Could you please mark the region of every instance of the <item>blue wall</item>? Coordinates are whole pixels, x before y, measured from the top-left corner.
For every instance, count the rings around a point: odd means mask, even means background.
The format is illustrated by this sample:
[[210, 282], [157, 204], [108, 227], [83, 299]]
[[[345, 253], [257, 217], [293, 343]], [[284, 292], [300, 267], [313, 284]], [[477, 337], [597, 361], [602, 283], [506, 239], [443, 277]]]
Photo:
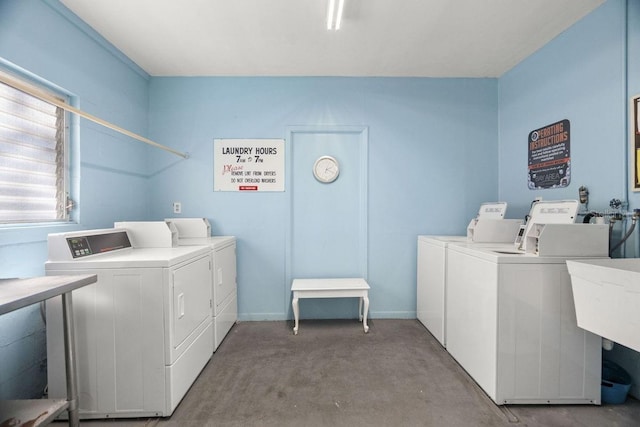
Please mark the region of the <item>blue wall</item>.
[[[636, 0], [629, 0], [628, 5], [627, 32], [628, 30], [627, 47], [627, 98], [636, 97], [640, 95], [640, 1]], [[634, 208], [640, 208], [640, 192], [630, 192], [629, 197], [630, 205]], [[631, 174], [633, 170], [633, 156], [629, 156], [629, 169]]]
[[[585, 184], [590, 192], [589, 210], [604, 211], [609, 208], [609, 201], [614, 198], [629, 202], [629, 209], [640, 207], [640, 195], [629, 190], [633, 156], [628, 156], [630, 147], [628, 118], [630, 96], [640, 94], [640, 0], [610, 0], [602, 6], [515, 67], [499, 79], [499, 160], [500, 166], [499, 197], [524, 214], [535, 196], [540, 196], [544, 199], [578, 199], [578, 187]], [[564, 189], [527, 190], [527, 138], [530, 131], [563, 119], [569, 119], [571, 124], [571, 151], [572, 173], [570, 185]], [[612, 352], [604, 352], [604, 357], [615, 361], [629, 371], [637, 385], [640, 380], [640, 354], [617, 344]], [[637, 230], [626, 247], [626, 256], [639, 256]], [[640, 389], [636, 384], [630, 392], [636, 397], [640, 397]]]
[[[57, 3], [33, 0], [0, 0], [0, 67], [15, 72], [26, 70], [50, 85], [64, 88], [78, 106], [88, 112], [138, 133], [147, 133], [148, 76], [114, 49], [108, 47], [97, 35], [87, 36], [86, 26]], [[47, 252], [46, 237], [49, 232], [69, 231], [74, 228], [96, 228], [112, 226], [114, 220], [123, 216], [140, 219], [148, 217], [147, 166], [147, 147], [84, 120], [76, 120], [70, 131], [82, 141], [70, 152], [73, 167], [72, 196], [81, 207], [73, 215], [80, 223], [76, 225], [29, 227], [0, 227], [0, 277], [25, 277], [43, 275]], [[0, 317], [0, 399], [38, 397], [46, 384], [46, 365], [45, 330], [38, 306], [32, 306]]]
[[[415, 317], [416, 236], [420, 234], [441, 233], [461, 234], [482, 201], [497, 198], [497, 80], [491, 79], [323, 78], [153, 78], [150, 87], [150, 135], [192, 155], [188, 160], [172, 159], [152, 152], [151, 191], [152, 215], [156, 220], [171, 216], [171, 201], [182, 201], [183, 217], [202, 216], [210, 219], [215, 234], [230, 234], [238, 237], [239, 318], [246, 320], [290, 318], [289, 290], [285, 269], [289, 207], [289, 189], [283, 193], [255, 193], [213, 192], [213, 138], [288, 138], [288, 127], [299, 125], [336, 127], [350, 125], [367, 126], [369, 139], [368, 158], [368, 241], [371, 317]], [[287, 159], [290, 154], [290, 141], [287, 141]], [[344, 316], [345, 312], [335, 312], [333, 316]]]
[[[528, 212], [532, 200], [537, 196], [550, 200], [578, 198], [578, 188], [583, 185], [588, 187], [590, 194], [589, 208], [604, 210], [612, 198], [626, 199], [626, 164], [627, 134], [626, 123], [627, 103], [626, 99], [625, 2], [621, 0], [610, 0], [544, 47], [523, 61], [499, 79], [499, 143], [499, 198], [509, 202], [509, 211], [516, 210], [522, 216]], [[531, 190], [527, 189], [527, 138], [530, 131], [567, 118], [571, 127], [571, 181], [568, 187], [559, 189]]]

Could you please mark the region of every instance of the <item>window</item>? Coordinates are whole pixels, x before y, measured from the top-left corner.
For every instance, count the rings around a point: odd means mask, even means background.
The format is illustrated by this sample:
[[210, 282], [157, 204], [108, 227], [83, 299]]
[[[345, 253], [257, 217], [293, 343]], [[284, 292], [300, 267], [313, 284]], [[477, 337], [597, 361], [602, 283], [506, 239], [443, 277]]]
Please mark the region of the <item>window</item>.
[[65, 118], [67, 114], [63, 109], [4, 83], [0, 82], [0, 223], [26, 223], [56, 221], [63, 221], [68, 219], [66, 176], [66, 160], [65, 147], [66, 135]]

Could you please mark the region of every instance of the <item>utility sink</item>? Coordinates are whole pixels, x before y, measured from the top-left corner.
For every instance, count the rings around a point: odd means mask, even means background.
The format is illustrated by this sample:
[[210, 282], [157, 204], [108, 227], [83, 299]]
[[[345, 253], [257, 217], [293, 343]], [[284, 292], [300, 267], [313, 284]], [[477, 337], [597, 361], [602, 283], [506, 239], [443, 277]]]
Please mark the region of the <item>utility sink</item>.
[[593, 333], [640, 352], [640, 258], [618, 259], [566, 260], [571, 280], [578, 326]]

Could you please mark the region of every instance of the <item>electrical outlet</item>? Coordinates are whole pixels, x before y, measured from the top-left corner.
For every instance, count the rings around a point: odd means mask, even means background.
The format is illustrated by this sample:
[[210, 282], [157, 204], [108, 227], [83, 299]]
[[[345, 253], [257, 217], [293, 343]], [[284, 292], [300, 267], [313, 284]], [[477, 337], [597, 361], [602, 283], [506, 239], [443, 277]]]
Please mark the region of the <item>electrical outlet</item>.
[[178, 214], [182, 213], [181, 212], [181, 202], [173, 202], [173, 213]]

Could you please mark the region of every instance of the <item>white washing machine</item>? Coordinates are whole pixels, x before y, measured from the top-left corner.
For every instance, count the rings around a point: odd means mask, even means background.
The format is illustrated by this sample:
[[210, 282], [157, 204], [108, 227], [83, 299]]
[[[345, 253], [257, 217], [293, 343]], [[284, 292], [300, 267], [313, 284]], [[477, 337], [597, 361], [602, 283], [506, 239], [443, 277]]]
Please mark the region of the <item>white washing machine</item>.
[[217, 349], [232, 327], [237, 322], [238, 316], [237, 287], [237, 261], [236, 238], [232, 236], [211, 236], [211, 228], [207, 218], [169, 218], [164, 221], [176, 227], [178, 234], [178, 244], [187, 246], [196, 245], [205, 245], [210, 247], [213, 261], [212, 275], [213, 291], [213, 300], [212, 309], [214, 340], [214, 351]]
[[[600, 404], [601, 362], [601, 338], [577, 326], [570, 279], [565, 260], [584, 257], [595, 258], [608, 256], [608, 226], [585, 224], [540, 224], [532, 215], [533, 223], [528, 223], [527, 251], [517, 251], [511, 244], [481, 246], [464, 243], [453, 243], [448, 246], [447, 273], [446, 341], [447, 350], [496, 404]], [[546, 205], [541, 213], [555, 212]]]
[[481, 204], [477, 216], [469, 223], [467, 236], [418, 236], [417, 249], [417, 280], [416, 313], [417, 318], [445, 348], [446, 346], [446, 284], [447, 248], [450, 243], [472, 241], [476, 238], [477, 244], [504, 242], [513, 242], [522, 222], [518, 220], [504, 220], [508, 203], [502, 202], [488, 203]]
[[[73, 297], [77, 354], [80, 418], [170, 416], [213, 353], [213, 337], [211, 317], [211, 273], [210, 250], [207, 246], [153, 248], [147, 247], [133, 247], [127, 231], [122, 229], [103, 229], [48, 235], [49, 259], [45, 264], [46, 275], [97, 274], [97, 283], [75, 291]], [[61, 322], [61, 304], [59, 300], [47, 303], [47, 340], [49, 396], [65, 398], [66, 394], [65, 371]], [[160, 222], [158, 226], [162, 234], [170, 233], [166, 223]]]

